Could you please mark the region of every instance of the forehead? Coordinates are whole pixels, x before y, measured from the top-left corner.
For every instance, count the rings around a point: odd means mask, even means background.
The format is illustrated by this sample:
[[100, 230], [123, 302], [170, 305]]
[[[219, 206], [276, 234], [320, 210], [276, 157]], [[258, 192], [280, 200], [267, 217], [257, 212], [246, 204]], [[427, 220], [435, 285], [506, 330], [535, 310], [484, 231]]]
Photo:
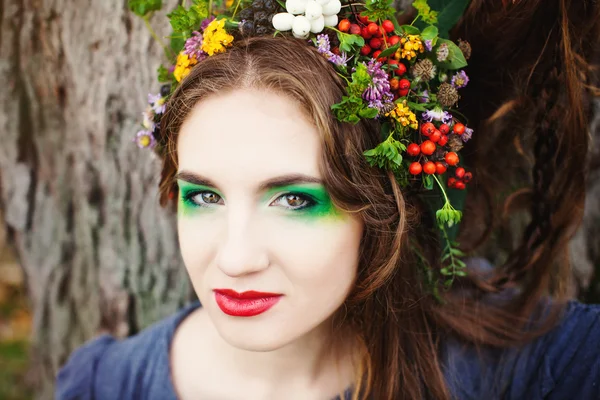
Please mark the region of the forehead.
[[236, 90], [208, 97], [196, 105], [183, 123], [179, 133], [177, 147], [179, 163], [179, 169], [198, 173], [224, 184], [242, 184], [264, 180], [278, 175], [300, 173], [320, 178], [319, 163], [321, 146], [317, 130], [305, 117], [299, 104], [285, 96], [271, 92], [252, 90]]

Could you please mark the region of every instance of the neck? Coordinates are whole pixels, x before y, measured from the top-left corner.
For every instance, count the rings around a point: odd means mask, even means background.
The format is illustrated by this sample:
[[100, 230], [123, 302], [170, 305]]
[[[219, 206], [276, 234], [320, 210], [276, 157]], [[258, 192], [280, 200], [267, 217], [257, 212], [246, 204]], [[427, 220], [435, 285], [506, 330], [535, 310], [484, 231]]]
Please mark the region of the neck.
[[225, 368], [236, 376], [243, 377], [244, 381], [251, 381], [261, 386], [264, 390], [272, 393], [281, 392], [290, 392], [294, 387], [331, 388], [333, 397], [352, 384], [354, 376], [354, 368], [352, 360], [352, 346], [349, 332], [334, 331], [330, 320], [325, 322], [305, 335], [278, 349], [264, 352], [243, 350], [230, 345], [219, 334], [214, 326], [208, 321], [211, 327], [211, 341]]

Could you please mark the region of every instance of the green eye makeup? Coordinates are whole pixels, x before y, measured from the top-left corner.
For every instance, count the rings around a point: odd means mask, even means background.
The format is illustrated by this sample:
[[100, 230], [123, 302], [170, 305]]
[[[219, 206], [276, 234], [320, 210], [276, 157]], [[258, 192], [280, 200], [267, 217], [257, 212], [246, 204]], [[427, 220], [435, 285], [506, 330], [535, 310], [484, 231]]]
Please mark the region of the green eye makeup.
[[[327, 218], [339, 218], [341, 215], [331, 201], [330, 197], [325, 188], [319, 184], [295, 184], [278, 187], [268, 190], [264, 195], [263, 200], [267, 201], [281, 192], [281, 196], [274, 200], [271, 204], [277, 203], [282, 205], [282, 211], [291, 217], [312, 220]], [[298, 202], [303, 205], [294, 207]]]
[[[308, 221], [341, 217], [341, 213], [333, 204], [324, 186], [318, 184], [309, 183], [305, 184], [295, 184], [276, 187], [268, 190], [262, 195], [261, 200], [266, 206], [281, 213], [287, 217], [300, 219]], [[179, 192], [179, 202], [178, 213], [182, 216], [186, 216], [215, 211], [223, 204], [223, 196], [213, 188], [207, 186], [190, 183], [182, 180], [178, 180]]]

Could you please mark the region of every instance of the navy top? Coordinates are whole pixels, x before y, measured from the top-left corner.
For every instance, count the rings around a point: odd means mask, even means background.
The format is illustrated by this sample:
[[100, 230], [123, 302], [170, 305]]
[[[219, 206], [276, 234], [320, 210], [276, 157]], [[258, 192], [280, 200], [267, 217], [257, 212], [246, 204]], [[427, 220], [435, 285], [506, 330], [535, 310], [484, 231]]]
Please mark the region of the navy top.
[[[576, 302], [569, 302], [565, 316], [556, 328], [520, 349], [491, 350], [478, 353], [474, 348], [448, 341], [442, 350], [442, 362], [447, 382], [454, 398], [464, 400], [498, 399], [515, 400], [563, 400], [567, 399], [586, 400], [600, 400], [600, 305], [586, 305]], [[170, 344], [178, 324], [200, 305], [195, 303], [126, 340], [118, 340], [108, 335], [99, 336], [75, 351], [57, 376], [56, 399], [61, 400], [111, 400], [120, 399], [173, 400], [177, 398], [170, 376]]]

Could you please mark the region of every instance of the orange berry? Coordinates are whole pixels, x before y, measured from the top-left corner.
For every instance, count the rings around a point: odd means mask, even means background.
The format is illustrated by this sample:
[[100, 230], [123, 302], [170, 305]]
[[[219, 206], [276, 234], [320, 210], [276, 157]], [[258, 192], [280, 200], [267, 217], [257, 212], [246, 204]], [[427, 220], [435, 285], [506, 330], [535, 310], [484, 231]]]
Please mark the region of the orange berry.
[[422, 171], [422, 167], [420, 163], [418, 162], [414, 162], [409, 166], [409, 170], [410, 174], [415, 175], [419, 175]]
[[371, 48], [368, 44], [366, 44], [361, 48], [360, 52], [362, 55], [367, 56], [371, 53], [372, 49]]
[[351, 24], [350, 28], [350, 32], [351, 34], [360, 35], [361, 33], [361, 29], [359, 25], [357, 24]]
[[381, 39], [377, 38], [373, 38], [369, 41], [369, 45], [374, 49], [380, 49], [383, 43]]
[[393, 90], [397, 90], [399, 85], [399, 80], [396, 78], [394, 78], [389, 81], [391, 89]]
[[450, 129], [450, 127], [446, 124], [442, 123], [439, 128], [439, 129], [442, 134], [443, 135], [447, 135], [449, 133]]
[[436, 144], [428, 139], [421, 144], [421, 152], [425, 155], [431, 155], [435, 152], [436, 148]]
[[390, 33], [394, 31], [395, 28], [393, 22], [389, 20], [385, 20], [382, 22], [382, 26], [384, 30], [386, 33]]
[[437, 142], [439, 146], [445, 146], [447, 144], [448, 140], [448, 136], [442, 134], [442, 135], [438, 142]]
[[400, 39], [400, 37], [396, 35], [392, 36], [388, 39], [388, 44], [391, 46], [393, 46], [399, 43]]
[[434, 142], [436, 143], [440, 140], [442, 135], [440, 131], [436, 129], [430, 136], [429, 139]]
[[421, 129], [421, 133], [425, 136], [430, 136], [436, 129], [434, 124], [430, 122], [425, 122], [427, 123], [422, 124]]
[[372, 22], [367, 25], [367, 29], [370, 34], [374, 36], [379, 32], [379, 28], [378, 25]]
[[431, 161], [427, 161], [423, 166], [423, 172], [430, 175], [434, 174], [436, 172], [436, 168], [435, 164]]
[[460, 179], [461, 179], [465, 176], [465, 172], [466, 172], [464, 168], [460, 167], [458, 168], [457, 168], [455, 172], [455, 176]]
[[454, 152], [447, 152], [445, 156], [445, 160], [448, 165], [453, 166], [457, 165], [459, 161], [459, 159], [458, 155]]
[[456, 182], [455, 187], [456, 189], [460, 190], [464, 190], [466, 187], [465, 183], [461, 181], [457, 181], [459, 182]]
[[464, 182], [467, 183], [471, 181], [473, 176], [471, 172], [466, 172], [463, 179]]
[[338, 27], [338, 29], [342, 32], [348, 32], [350, 29], [351, 22], [347, 19], [343, 19], [339, 22]]
[[440, 162], [436, 162], [435, 165], [436, 169], [436, 173], [441, 175], [445, 173], [447, 169], [445, 165], [444, 164]]
[[462, 135], [465, 131], [465, 125], [461, 123], [456, 123], [453, 127], [453, 132], [458, 135]]
[[421, 150], [419, 145], [415, 143], [411, 143], [407, 148], [407, 153], [412, 156], [417, 156], [419, 155]]

